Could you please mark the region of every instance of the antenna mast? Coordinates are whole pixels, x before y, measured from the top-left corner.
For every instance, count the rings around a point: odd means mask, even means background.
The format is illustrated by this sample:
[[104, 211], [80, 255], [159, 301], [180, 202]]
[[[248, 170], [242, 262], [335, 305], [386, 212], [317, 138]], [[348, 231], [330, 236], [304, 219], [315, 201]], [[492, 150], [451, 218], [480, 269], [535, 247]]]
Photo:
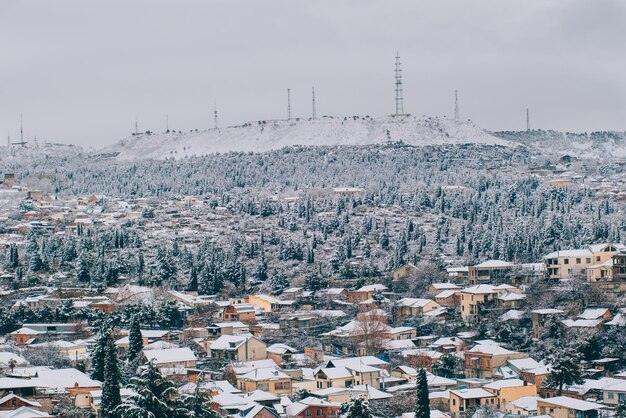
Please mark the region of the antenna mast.
[[135, 118], [135, 135], [139, 134], [138, 133], [138, 125], [137, 118]]
[[527, 107], [526, 112], [526, 129], [528, 133], [530, 130], [530, 123], [529, 110]]
[[402, 72], [400, 58], [399, 53], [397, 53], [395, 59], [396, 57], [395, 66], [395, 91], [396, 95], [395, 102], [395, 116], [402, 115], [404, 114], [403, 106], [402, 81]]
[[455, 88], [455, 106], [454, 113], [455, 121], [458, 122], [460, 121], [460, 113], [458, 99], [458, 92]]
[[316, 104], [315, 93], [315, 89], [316, 88], [312, 87], [312, 119], [315, 120], [316, 118]]
[[166, 133], [169, 132], [169, 116], [170, 115], [166, 114]]
[[216, 106], [216, 104], [214, 104], [214, 129], [217, 130], [218, 128], [218, 112]]
[[288, 88], [287, 91], [287, 120], [290, 120], [291, 118], [291, 109], [290, 92], [290, 88]]
[[22, 113], [20, 113], [20, 142], [22, 143], [24, 142], [23, 133], [23, 120]]

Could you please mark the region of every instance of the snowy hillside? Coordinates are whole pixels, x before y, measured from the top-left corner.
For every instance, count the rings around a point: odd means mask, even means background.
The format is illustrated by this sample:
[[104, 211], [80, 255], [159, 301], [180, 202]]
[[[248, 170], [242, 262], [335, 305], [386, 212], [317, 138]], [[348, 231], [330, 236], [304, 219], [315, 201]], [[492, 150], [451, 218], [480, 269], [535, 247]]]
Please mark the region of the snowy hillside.
[[360, 145], [402, 141], [408, 144], [418, 146], [423, 145], [473, 143], [500, 145], [511, 145], [511, 141], [495, 137], [468, 121], [457, 122], [444, 118], [418, 118], [407, 116], [376, 119], [365, 117], [355, 117], [341, 118], [327, 117], [315, 120], [287, 120], [251, 122], [240, 126], [211, 130], [183, 133], [140, 134], [124, 139], [117, 144], [100, 151], [105, 154], [116, 153], [119, 160], [178, 158], [190, 155], [202, 155], [232, 151], [261, 152], [297, 145], [309, 146]]
[[567, 154], [581, 158], [600, 159], [604, 159], [610, 157], [621, 159], [626, 158], [626, 132], [602, 131], [587, 133], [574, 133], [540, 129], [529, 131], [512, 131], [494, 132], [493, 135], [499, 138], [525, 145], [541, 153], [545, 153], [552, 156], [555, 152], [562, 155]]

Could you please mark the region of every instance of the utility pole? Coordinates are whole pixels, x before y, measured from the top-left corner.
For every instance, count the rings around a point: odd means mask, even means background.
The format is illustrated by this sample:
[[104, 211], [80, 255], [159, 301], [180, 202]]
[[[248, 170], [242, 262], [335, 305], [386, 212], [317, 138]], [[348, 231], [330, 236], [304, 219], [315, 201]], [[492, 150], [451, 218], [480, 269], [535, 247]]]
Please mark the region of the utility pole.
[[455, 88], [455, 102], [454, 117], [456, 122], [460, 122], [460, 112], [458, 100], [458, 92]]
[[531, 129], [530, 128], [530, 121], [529, 112], [529, 108], [526, 108], [526, 129], [528, 133]]
[[287, 91], [287, 120], [291, 120], [291, 109], [290, 92], [290, 88], [288, 88]]
[[312, 119], [315, 120], [316, 118], [316, 104], [315, 93], [315, 89], [316, 88], [312, 87]]
[[396, 93], [395, 102], [395, 116], [404, 115], [403, 104], [403, 100], [402, 77], [402, 72], [400, 58], [399, 53], [397, 53], [395, 59], [396, 57], [395, 66], [395, 95]]
[[214, 104], [214, 129], [217, 130], [218, 128], [218, 112], [216, 106], [216, 104]]

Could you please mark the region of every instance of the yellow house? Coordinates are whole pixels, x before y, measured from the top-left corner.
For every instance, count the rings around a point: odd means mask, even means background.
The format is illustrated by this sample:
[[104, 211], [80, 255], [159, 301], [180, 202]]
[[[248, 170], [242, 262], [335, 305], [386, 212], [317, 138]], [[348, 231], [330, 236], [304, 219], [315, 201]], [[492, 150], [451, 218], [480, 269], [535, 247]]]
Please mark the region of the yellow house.
[[237, 377], [237, 387], [244, 392], [252, 392], [258, 390], [264, 391], [279, 395], [281, 394], [290, 395], [292, 394], [292, 378], [288, 375], [274, 368], [259, 368], [244, 374]]
[[397, 314], [400, 318], [403, 318], [411, 316], [419, 316], [436, 309], [442, 308], [440, 304], [434, 301], [429, 299], [415, 298], [403, 298], [398, 301], [395, 306]]
[[497, 406], [500, 411], [505, 411], [506, 403], [518, 400], [520, 398], [528, 396], [537, 396], [537, 387], [534, 385], [519, 379], [506, 379], [504, 380], [498, 380], [483, 386], [484, 389], [494, 394], [497, 398]]
[[487, 282], [494, 280], [506, 278], [515, 266], [513, 263], [500, 260], [489, 260], [476, 265], [468, 267], [468, 276], [470, 285], [474, 285]]
[[497, 297], [499, 292], [498, 292], [493, 285], [482, 284], [463, 289], [460, 293], [461, 297], [460, 301], [461, 307], [461, 317], [466, 322], [477, 322], [479, 317], [480, 307], [486, 303], [493, 300]]
[[623, 244], [619, 244], [606, 243], [592, 245], [587, 248], [570, 250], [556, 251], [546, 255], [543, 257], [545, 276], [546, 279], [555, 280], [560, 280], [579, 275], [587, 277], [587, 268], [605, 263], [620, 251], [626, 248]]
[[496, 396], [487, 390], [480, 388], [473, 388], [469, 389], [449, 390], [449, 401], [450, 411], [452, 418], [470, 417], [477, 408], [491, 405], [495, 407], [497, 400]]
[[248, 297], [248, 304], [258, 307], [262, 309], [266, 312], [277, 312], [292, 304], [293, 301], [283, 301], [270, 295], [260, 294], [256, 295], [252, 295]]
[[606, 409], [605, 406], [595, 403], [564, 396], [552, 397], [554, 398], [540, 399], [537, 402], [537, 410], [539, 415], [549, 415], [553, 418], [597, 418], [599, 411]]

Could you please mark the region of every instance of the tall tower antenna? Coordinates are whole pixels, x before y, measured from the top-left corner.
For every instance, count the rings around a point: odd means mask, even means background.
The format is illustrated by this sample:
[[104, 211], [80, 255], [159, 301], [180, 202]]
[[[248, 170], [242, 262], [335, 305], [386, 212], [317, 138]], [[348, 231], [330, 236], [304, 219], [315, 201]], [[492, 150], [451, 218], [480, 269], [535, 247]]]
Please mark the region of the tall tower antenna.
[[528, 133], [530, 130], [530, 123], [529, 110], [527, 107], [526, 112], [526, 129]]
[[290, 120], [291, 118], [291, 109], [290, 92], [290, 88], [288, 88], [287, 91], [287, 119]]
[[460, 112], [458, 98], [458, 92], [455, 88], [455, 102], [454, 117], [456, 122], [459, 122], [460, 120]]
[[139, 134], [138, 133], [138, 125], [137, 118], [135, 118], [135, 135]]
[[217, 130], [218, 128], [218, 113], [217, 108], [215, 103], [214, 106], [214, 129]]
[[312, 119], [315, 120], [316, 118], [316, 104], [315, 93], [315, 89], [316, 88], [312, 87]]
[[10, 148], [10, 132], [7, 132], [7, 148]]
[[169, 132], [169, 116], [170, 115], [166, 114], [166, 133]]
[[396, 95], [395, 100], [395, 116], [402, 115], [404, 114], [403, 106], [402, 81], [402, 72], [400, 58], [398, 51], [396, 55], [395, 68], [395, 91]]
[[20, 142], [22, 143], [24, 142], [23, 131], [23, 120], [22, 113], [20, 113]]

